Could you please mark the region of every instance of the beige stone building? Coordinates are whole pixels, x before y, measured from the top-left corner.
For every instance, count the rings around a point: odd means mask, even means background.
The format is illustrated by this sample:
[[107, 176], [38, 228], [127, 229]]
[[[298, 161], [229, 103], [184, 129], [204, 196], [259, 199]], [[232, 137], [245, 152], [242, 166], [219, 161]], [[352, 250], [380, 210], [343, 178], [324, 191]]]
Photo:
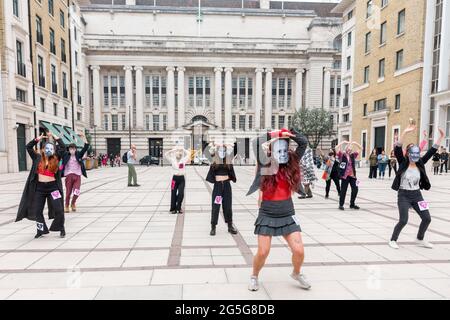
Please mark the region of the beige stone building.
[[[361, 156], [363, 160], [367, 159], [372, 149], [385, 150], [388, 154], [392, 149], [397, 135], [401, 133], [408, 125], [410, 117], [420, 124], [424, 44], [424, 37], [426, 6], [426, 1], [418, 0], [371, 0], [369, 1], [356, 1], [355, 13], [356, 21], [354, 80], [352, 118], [352, 132], [353, 140], [359, 141], [364, 148]], [[410, 135], [407, 142], [417, 142], [419, 138], [419, 129], [415, 135]]]

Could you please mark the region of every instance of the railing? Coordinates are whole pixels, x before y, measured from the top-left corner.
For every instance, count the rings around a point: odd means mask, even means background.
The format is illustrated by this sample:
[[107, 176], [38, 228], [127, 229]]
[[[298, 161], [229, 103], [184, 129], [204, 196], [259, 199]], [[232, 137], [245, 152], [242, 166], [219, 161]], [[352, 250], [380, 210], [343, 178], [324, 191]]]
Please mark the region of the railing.
[[24, 63], [20, 62], [18, 62], [17, 65], [17, 73], [22, 76], [25, 77], [26, 77], [26, 67]]

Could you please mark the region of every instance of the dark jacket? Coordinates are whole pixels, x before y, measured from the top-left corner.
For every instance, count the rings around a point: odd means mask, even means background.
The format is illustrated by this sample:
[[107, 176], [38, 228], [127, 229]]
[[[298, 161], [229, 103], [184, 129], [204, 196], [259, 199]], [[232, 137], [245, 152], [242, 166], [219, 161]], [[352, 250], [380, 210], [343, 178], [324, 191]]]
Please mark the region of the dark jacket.
[[[38, 166], [41, 160], [41, 154], [35, 152], [34, 148], [38, 142], [34, 139], [26, 145], [26, 149], [32, 160], [32, 167], [25, 185], [19, 206], [16, 218], [16, 222], [21, 220], [25, 218], [34, 221], [36, 220], [36, 217], [31, 215], [30, 207], [33, 200], [38, 181]], [[58, 170], [55, 177], [61, 197], [62, 198], [59, 199], [62, 203], [64, 198], [63, 189], [61, 178], [61, 172]], [[56, 143], [57, 144], [56, 151], [56, 155], [60, 158], [62, 157], [65, 151], [65, 145], [61, 139], [58, 139]], [[53, 219], [55, 215], [51, 202], [48, 202], [48, 209], [49, 219]]]
[[[345, 175], [347, 169], [348, 161], [348, 155], [345, 153], [343, 153], [339, 160], [340, 160], [339, 169], [339, 178], [343, 179], [343, 178]], [[350, 159], [352, 166], [353, 175], [356, 179], [356, 173], [355, 158], [355, 154], [353, 151], [350, 155]]]
[[[75, 152], [75, 156], [77, 160], [81, 167], [81, 169], [83, 176], [87, 178], [86, 170], [85, 167], [83, 159], [82, 159], [84, 155], [87, 151], [89, 147], [89, 143], [85, 143], [83, 149], [80, 151]], [[71, 156], [69, 152], [67, 151], [66, 150], [62, 158], [62, 165], [61, 176], [64, 177], [64, 173], [65, 167]]]
[[[248, 191], [246, 195], [248, 196], [256, 191], [260, 188], [261, 174], [261, 168], [266, 166], [270, 163], [270, 159], [262, 149], [262, 144], [271, 139], [268, 133], [254, 139], [253, 144], [253, 148], [255, 156], [257, 160], [257, 169], [255, 177], [253, 182]], [[291, 128], [291, 132], [296, 136], [289, 138], [297, 143], [297, 147], [295, 151], [300, 159], [302, 158], [308, 145], [308, 141], [305, 136]]]
[[209, 170], [206, 179], [207, 182], [214, 183], [216, 182], [216, 170], [220, 168], [221, 170], [225, 169], [228, 173], [229, 179], [235, 183], [237, 181], [233, 165], [231, 164], [227, 165], [223, 164], [215, 164], [217, 165], [212, 164]]
[[[416, 165], [420, 172], [420, 181], [419, 183], [420, 189], [428, 190], [432, 187], [426, 173], [425, 165], [437, 151], [438, 146], [433, 145], [427, 152], [424, 156], [420, 158]], [[394, 152], [396, 157], [399, 164], [399, 167], [392, 185], [392, 189], [398, 191], [400, 188], [401, 178], [404, 172], [408, 169], [409, 165], [409, 158], [404, 156], [403, 152], [402, 145], [398, 144], [394, 148]]]

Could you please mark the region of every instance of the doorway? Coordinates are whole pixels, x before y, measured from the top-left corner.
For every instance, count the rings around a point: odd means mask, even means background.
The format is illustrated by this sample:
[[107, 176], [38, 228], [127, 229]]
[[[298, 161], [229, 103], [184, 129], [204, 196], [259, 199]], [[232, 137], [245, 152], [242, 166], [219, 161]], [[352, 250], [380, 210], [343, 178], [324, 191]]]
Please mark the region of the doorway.
[[247, 163], [249, 158], [250, 158], [250, 139], [248, 138], [237, 138], [234, 147], [234, 155], [238, 155], [236, 159], [238, 164], [242, 165]]
[[162, 158], [163, 152], [163, 139], [161, 138], [149, 138], [149, 155], [153, 157]]
[[17, 141], [18, 159], [18, 163], [19, 171], [25, 171], [27, 170], [26, 159], [26, 138], [25, 125], [23, 124], [16, 124], [18, 125], [17, 130]]
[[385, 151], [385, 139], [386, 127], [384, 126], [380, 126], [382, 127], [375, 127], [374, 130], [374, 148], [378, 149], [377, 150], [377, 154], [380, 154], [384, 149]]
[[109, 157], [112, 154], [114, 156], [118, 154], [120, 155], [121, 149], [121, 139], [119, 138], [107, 138], [107, 153]]

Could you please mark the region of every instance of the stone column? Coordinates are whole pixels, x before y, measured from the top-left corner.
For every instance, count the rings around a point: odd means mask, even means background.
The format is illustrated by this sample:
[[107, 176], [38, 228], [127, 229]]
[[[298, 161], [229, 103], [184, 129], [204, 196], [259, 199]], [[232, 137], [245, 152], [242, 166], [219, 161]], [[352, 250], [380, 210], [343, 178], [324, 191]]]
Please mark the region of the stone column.
[[262, 72], [265, 70], [262, 68], [256, 68], [255, 73], [256, 73], [255, 86], [255, 120], [254, 118], [255, 129], [261, 129], [261, 121], [262, 99]]
[[225, 128], [227, 129], [231, 129], [232, 127], [232, 74], [233, 70], [231, 67], [227, 67], [226, 69], [225, 67]]
[[91, 70], [93, 71], [93, 109], [94, 121], [94, 125], [99, 129], [101, 129], [101, 99], [100, 95], [101, 91], [100, 78], [100, 71], [99, 73], [100, 67], [98, 66], [91, 66]]
[[295, 70], [296, 74], [296, 78], [295, 97], [295, 110], [298, 111], [302, 109], [303, 89], [303, 76], [304, 68], [299, 68]]
[[186, 70], [185, 67], [179, 67], [177, 68], [178, 74], [178, 126], [181, 127], [185, 124], [185, 89], [184, 78], [184, 74]]
[[142, 66], [135, 66], [136, 76], [136, 125], [138, 129], [143, 129], [144, 127], [144, 115], [143, 111], [144, 99], [143, 68]]
[[269, 129], [270, 127], [271, 129], [272, 109], [272, 73], [275, 71], [271, 68], [266, 68], [265, 70], [266, 74], [265, 81], [265, 128]]
[[309, 68], [305, 68], [304, 73], [305, 71], [305, 81], [304, 85], [305, 89], [305, 106], [306, 108], [310, 108], [310, 92], [309, 94], [310, 81], [309, 76], [310, 78], [310, 72]]
[[125, 74], [125, 96], [126, 118], [126, 127], [128, 129], [130, 123], [132, 128], [133, 126], [133, 94], [132, 89], [133, 91], [132, 84], [132, 67], [130, 66], [124, 66]]
[[329, 110], [330, 106], [330, 87], [331, 73], [331, 69], [329, 68], [325, 68], [324, 79], [324, 83], [323, 104], [322, 102], [323, 107], [327, 110]]
[[168, 111], [167, 118], [167, 126], [169, 130], [175, 128], [175, 94], [174, 75], [175, 67], [171, 66], [170, 66], [166, 68], [167, 74], [167, 107]]
[[215, 77], [215, 90], [214, 94], [215, 98], [215, 124], [220, 128], [222, 128], [222, 78], [222, 74], [223, 68], [221, 67], [216, 67], [215, 69], [214, 67]]

